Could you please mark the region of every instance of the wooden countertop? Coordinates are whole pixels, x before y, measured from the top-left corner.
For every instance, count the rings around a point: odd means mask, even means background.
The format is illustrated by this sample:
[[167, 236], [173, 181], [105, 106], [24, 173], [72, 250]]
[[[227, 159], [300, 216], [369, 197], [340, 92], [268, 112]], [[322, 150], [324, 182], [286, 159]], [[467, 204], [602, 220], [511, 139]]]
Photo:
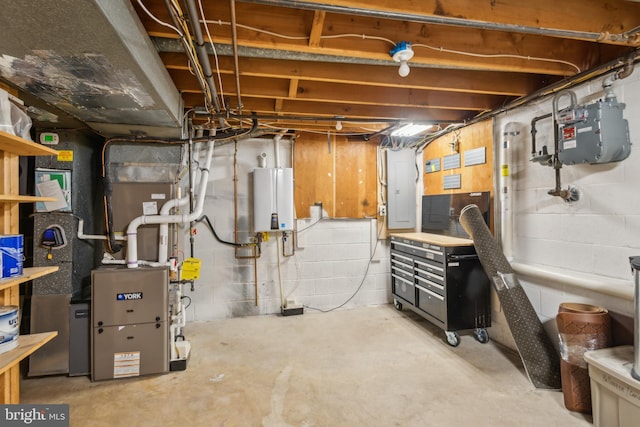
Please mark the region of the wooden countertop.
[[473, 245], [473, 241], [470, 239], [434, 234], [418, 232], [411, 232], [409, 233], [392, 233], [391, 236], [413, 240], [425, 243], [430, 243], [443, 246], [466, 246]]

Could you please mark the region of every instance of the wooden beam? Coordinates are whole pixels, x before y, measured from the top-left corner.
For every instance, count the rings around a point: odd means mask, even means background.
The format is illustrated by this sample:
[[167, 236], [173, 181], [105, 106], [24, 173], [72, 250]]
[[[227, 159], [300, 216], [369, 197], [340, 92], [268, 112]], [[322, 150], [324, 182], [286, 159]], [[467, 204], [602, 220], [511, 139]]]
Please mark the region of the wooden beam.
[[298, 89], [299, 85], [299, 79], [295, 78], [291, 79], [290, 80], [288, 95], [289, 98], [296, 98], [297, 96]]
[[[326, 5], [338, 6], [350, 10], [357, 9], [370, 10], [390, 14], [414, 15], [417, 22], [424, 17], [442, 18], [447, 23], [447, 18], [454, 17], [460, 20], [473, 21], [480, 23], [497, 23], [517, 27], [539, 29], [553, 29], [579, 32], [621, 34], [638, 26], [638, 16], [640, 16], [640, 3], [626, 0], [597, 1], [565, 0], [560, 4], [554, 0], [538, 0], [534, 2], [523, 2], [519, 0], [509, 0], [481, 2], [474, 2], [473, 7], [469, 7], [469, 0], [422, 0], [418, 3], [412, 0], [305, 0], [306, 4], [315, 4], [319, 7]], [[616, 41], [603, 38], [602, 43], [616, 43]]]
[[[339, 116], [363, 119], [403, 120], [429, 120], [453, 122], [460, 122], [471, 118], [476, 115], [478, 111], [448, 110], [433, 108], [401, 107], [391, 107], [379, 105], [364, 105], [329, 103], [323, 103], [284, 99], [280, 112], [284, 115], [294, 115], [313, 117], [335, 117]], [[256, 112], [262, 114], [275, 114], [275, 104], [272, 98], [253, 98], [243, 94], [244, 112]], [[202, 105], [202, 97], [196, 94], [184, 93], [183, 97], [186, 108]], [[235, 97], [230, 97], [231, 103], [235, 102]]]
[[[303, 81], [316, 81], [377, 86], [384, 86], [459, 92], [513, 96], [522, 96], [532, 92], [546, 84], [542, 77], [530, 74], [503, 72], [477, 71], [412, 67], [410, 75], [406, 78], [399, 77], [396, 66], [383, 66], [303, 61], [281, 60], [257, 58], [239, 58], [239, 68], [242, 76], [273, 77], [288, 79], [294, 76]], [[159, 55], [168, 69], [188, 70], [185, 54], [164, 52]], [[233, 57], [218, 56], [221, 73], [233, 74], [234, 70]]]
[[277, 98], [276, 100], [275, 98], [275, 103], [274, 112], [279, 113], [283, 112], [282, 111], [284, 101], [283, 98]]
[[[413, 43], [416, 54], [410, 62], [433, 66], [548, 74], [566, 76], [591, 67], [609, 53], [612, 58], [628, 49], [619, 51], [611, 50], [611, 46], [606, 49], [594, 41], [589, 42], [532, 34], [519, 34], [514, 31], [492, 31], [449, 25], [435, 25], [408, 21], [388, 20], [343, 14], [326, 14], [322, 47], [310, 47], [308, 43], [308, 22], [313, 19], [311, 11], [302, 11], [292, 8], [283, 8], [253, 5], [243, 13], [239, 13], [238, 42], [241, 46], [301, 53], [321, 54], [370, 60], [391, 61], [389, 50], [398, 41], [406, 40]], [[150, 34], [161, 37], [175, 37], [168, 28], [148, 19], [144, 22]], [[218, 31], [214, 42], [231, 44], [230, 31]], [[523, 8], [525, 14], [530, 9]]]
[[312, 27], [309, 38], [309, 47], [316, 48], [320, 47], [321, 37], [326, 14], [326, 12], [322, 11], [315, 11], [313, 19]]
[[[374, 105], [383, 105], [393, 107], [424, 107], [450, 109], [484, 111], [493, 109], [506, 103], [510, 98], [502, 96], [455, 93], [431, 90], [381, 87], [372, 88], [365, 85], [308, 81], [298, 85], [298, 79], [290, 79], [288, 94], [284, 86], [286, 80], [259, 77], [249, 78], [244, 77], [241, 84], [242, 95], [259, 98], [285, 98], [327, 103]], [[171, 70], [170, 74], [183, 90], [183, 92], [200, 93], [200, 89], [194, 76], [185, 71]], [[233, 84], [233, 77], [226, 74], [223, 79], [223, 86]]]

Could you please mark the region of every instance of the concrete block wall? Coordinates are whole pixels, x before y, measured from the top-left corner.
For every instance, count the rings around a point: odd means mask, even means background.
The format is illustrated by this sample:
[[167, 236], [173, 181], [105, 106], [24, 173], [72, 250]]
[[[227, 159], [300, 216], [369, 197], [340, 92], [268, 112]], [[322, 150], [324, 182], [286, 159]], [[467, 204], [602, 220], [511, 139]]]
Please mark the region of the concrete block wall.
[[[579, 302], [597, 305], [627, 316], [633, 317], [633, 281], [628, 260], [629, 256], [640, 255], [640, 199], [638, 191], [640, 180], [640, 151], [637, 145], [640, 138], [640, 73], [636, 70], [629, 78], [614, 81], [613, 90], [619, 102], [627, 103], [623, 116], [628, 120], [632, 146], [631, 155], [623, 161], [598, 165], [583, 164], [562, 166], [561, 173], [562, 188], [575, 187], [580, 191], [580, 201], [566, 204], [562, 199], [547, 194], [555, 185], [554, 169], [531, 162], [531, 119], [552, 112], [552, 96], [498, 116], [495, 125], [494, 144], [499, 147], [505, 139], [501, 132], [509, 122], [519, 128], [520, 136], [511, 138], [513, 159], [510, 165], [513, 203], [512, 260], [518, 272], [518, 264], [527, 268], [528, 273], [519, 273], [519, 279], [546, 328], [554, 336], [556, 332], [555, 317], [561, 302]], [[601, 78], [572, 89], [576, 93], [579, 104], [589, 104], [604, 97]], [[553, 152], [553, 129], [551, 119], [538, 121], [536, 138], [538, 151], [545, 143]], [[508, 342], [510, 337], [498, 305], [492, 334]]]
[[[241, 316], [280, 313], [281, 304], [281, 282], [284, 297], [306, 306], [322, 310], [382, 304], [390, 302], [389, 247], [385, 240], [377, 240], [378, 224], [375, 219], [329, 219], [313, 206], [309, 212], [296, 212], [298, 233], [293, 256], [284, 256], [282, 250], [282, 237], [270, 232], [269, 240], [262, 243], [261, 252], [256, 264], [253, 259], [236, 259], [234, 247], [217, 242], [204, 223], [197, 224], [193, 255], [202, 260], [201, 279], [196, 282], [193, 292], [187, 288], [186, 295], [192, 300], [186, 312], [188, 321], [198, 321]], [[234, 197], [233, 186], [235, 145], [229, 144], [216, 148], [205, 203], [204, 213], [213, 223], [219, 237], [226, 242], [234, 242]], [[247, 242], [254, 234], [250, 231], [252, 220], [251, 171], [257, 167], [257, 156], [264, 152], [267, 156], [267, 167], [275, 167], [274, 143], [268, 140], [253, 139], [238, 143], [238, 241]], [[279, 144], [281, 167], [290, 167], [291, 144], [283, 139]], [[293, 251], [292, 242], [289, 234], [286, 249], [287, 255]], [[250, 255], [250, 251], [243, 250], [238, 253], [242, 256]]]
[[207, 240], [210, 249], [200, 254], [203, 263], [200, 280], [196, 282], [194, 291], [187, 290], [186, 294], [193, 301], [187, 311], [189, 321], [197, 321], [240, 316], [279, 313], [282, 304], [280, 281], [285, 299], [306, 306], [305, 310], [324, 310], [385, 304], [390, 301], [389, 245], [384, 241], [372, 240], [372, 228], [376, 226], [376, 220], [325, 220], [309, 225], [312, 220], [299, 220], [299, 228], [311, 227], [300, 233], [294, 256], [283, 257], [281, 236], [276, 240], [272, 235], [268, 242], [262, 243], [262, 252], [257, 261], [257, 304], [254, 260], [247, 259], [235, 260], [234, 249], [199, 236], [198, 240]]

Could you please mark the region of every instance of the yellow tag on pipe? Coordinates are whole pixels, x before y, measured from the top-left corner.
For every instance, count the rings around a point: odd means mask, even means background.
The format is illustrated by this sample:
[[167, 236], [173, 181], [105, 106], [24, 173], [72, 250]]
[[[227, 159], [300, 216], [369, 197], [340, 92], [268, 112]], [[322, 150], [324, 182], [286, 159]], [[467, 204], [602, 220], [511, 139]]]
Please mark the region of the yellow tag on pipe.
[[503, 164], [501, 167], [501, 176], [505, 176], [503, 177], [509, 176], [509, 166], [507, 164]]
[[191, 258], [191, 257], [184, 260], [182, 264], [181, 275], [181, 280], [198, 280], [200, 277], [201, 260], [196, 258]]

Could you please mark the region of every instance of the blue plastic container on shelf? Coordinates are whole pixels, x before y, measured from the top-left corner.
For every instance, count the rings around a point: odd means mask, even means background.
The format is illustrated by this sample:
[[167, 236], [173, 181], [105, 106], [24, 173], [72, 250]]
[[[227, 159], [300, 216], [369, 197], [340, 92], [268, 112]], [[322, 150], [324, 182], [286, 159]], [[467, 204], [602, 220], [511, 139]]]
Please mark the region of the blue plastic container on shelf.
[[24, 239], [23, 235], [0, 235], [0, 264], [1, 278], [12, 277], [22, 275], [23, 271], [24, 249]]

